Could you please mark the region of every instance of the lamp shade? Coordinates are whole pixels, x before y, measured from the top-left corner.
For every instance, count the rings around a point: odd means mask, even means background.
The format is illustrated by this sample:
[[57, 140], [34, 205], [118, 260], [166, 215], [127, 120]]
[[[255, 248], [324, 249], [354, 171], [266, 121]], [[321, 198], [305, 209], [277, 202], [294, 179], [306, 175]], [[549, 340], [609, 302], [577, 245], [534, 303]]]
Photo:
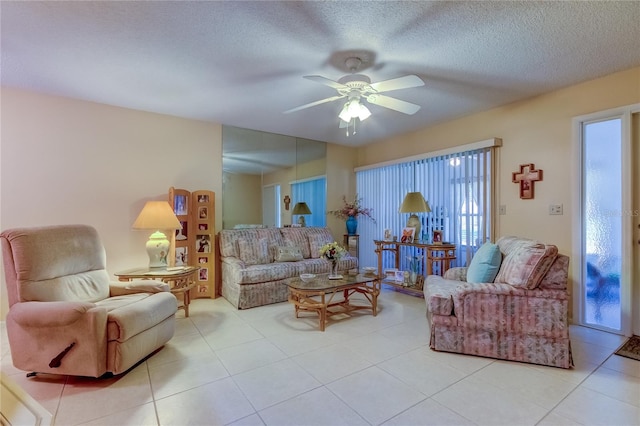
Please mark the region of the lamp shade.
[[296, 203], [294, 207], [293, 206], [292, 214], [297, 215], [307, 215], [312, 213], [309, 208], [306, 202], [298, 202], [300, 203]]
[[146, 229], [161, 230], [172, 229], [174, 230], [183, 228], [168, 202], [164, 201], [148, 201], [145, 205], [135, 221], [133, 225], [133, 229]]
[[430, 206], [425, 200], [420, 192], [410, 192], [406, 194], [406, 195], [399, 210], [400, 213], [428, 212], [431, 212]]

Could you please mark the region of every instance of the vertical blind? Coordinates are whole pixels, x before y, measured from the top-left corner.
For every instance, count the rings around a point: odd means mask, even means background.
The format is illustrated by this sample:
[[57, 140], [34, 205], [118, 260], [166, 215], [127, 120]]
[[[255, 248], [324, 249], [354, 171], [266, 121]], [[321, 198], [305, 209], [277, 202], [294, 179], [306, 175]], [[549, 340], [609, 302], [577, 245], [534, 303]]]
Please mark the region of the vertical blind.
[[[306, 202], [312, 214], [305, 216], [306, 226], [316, 226], [321, 227], [326, 226], [326, 177], [323, 176], [299, 181], [291, 183], [292, 195], [292, 206], [299, 202]], [[291, 222], [296, 224], [297, 215]]]
[[[453, 265], [466, 266], [480, 245], [491, 238], [492, 175], [493, 147], [450, 154], [358, 171], [356, 175], [358, 197], [362, 197], [364, 206], [373, 208], [377, 223], [360, 219], [358, 228], [360, 239], [360, 265], [365, 266], [377, 266], [377, 257], [373, 241], [383, 239], [384, 229], [390, 229], [392, 235], [400, 236], [410, 214], [397, 212], [407, 192], [421, 192], [431, 209], [430, 213], [417, 213], [422, 225], [422, 235], [415, 238], [431, 243], [434, 230], [443, 231], [443, 241], [455, 244], [457, 258]], [[399, 269], [408, 270], [409, 256], [423, 256], [418, 248], [408, 247], [401, 252]], [[393, 252], [384, 252], [382, 262], [384, 268], [396, 267]]]

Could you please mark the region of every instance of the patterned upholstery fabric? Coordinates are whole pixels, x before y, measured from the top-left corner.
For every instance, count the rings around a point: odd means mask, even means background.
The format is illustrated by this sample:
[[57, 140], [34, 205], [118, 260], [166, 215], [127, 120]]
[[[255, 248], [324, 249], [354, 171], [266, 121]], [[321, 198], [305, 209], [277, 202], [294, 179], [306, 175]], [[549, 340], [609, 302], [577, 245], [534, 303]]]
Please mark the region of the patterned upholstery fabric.
[[[451, 268], [442, 276], [427, 276], [424, 292], [431, 329], [430, 347], [435, 350], [460, 353], [567, 368], [573, 366], [568, 327], [568, 298], [567, 283], [569, 259], [566, 255], [553, 255], [553, 260], [547, 267], [543, 264], [549, 260], [544, 260], [538, 268], [545, 268], [545, 274], [538, 278], [539, 285], [531, 290], [523, 285], [514, 285], [503, 282], [483, 283], [468, 283], [463, 280], [465, 268]], [[532, 259], [522, 257], [523, 247], [532, 247], [531, 240], [508, 237], [500, 247], [506, 259], [514, 251], [518, 251], [517, 257], [524, 263], [520, 268], [532, 270], [532, 265], [541, 263], [541, 252], [556, 254], [558, 248], [538, 243], [535, 249], [527, 251]], [[519, 278], [528, 275], [527, 281], [540, 272], [512, 273], [519, 267], [510, 263], [510, 274]]]
[[[288, 297], [287, 282], [303, 273], [330, 273], [330, 264], [325, 260], [312, 256], [311, 240], [316, 244], [321, 241], [330, 242], [334, 240], [328, 228], [305, 227], [303, 228], [277, 228], [221, 230], [219, 240], [221, 256], [222, 295], [237, 308], [244, 309], [271, 303], [286, 301]], [[304, 259], [294, 262], [278, 262], [274, 260], [277, 247], [292, 246], [302, 253]], [[358, 259], [347, 255], [338, 262], [338, 270], [343, 272], [358, 267]], [[242, 251], [250, 251], [249, 247], [260, 247], [257, 254], [252, 252], [248, 255]], [[264, 252], [266, 246], [267, 256]]]
[[557, 256], [557, 247], [552, 245], [548, 245], [532, 240], [510, 236], [501, 238], [496, 242], [503, 254], [503, 260], [498, 273], [494, 281], [531, 289], [535, 289], [549, 269]]
[[250, 241], [242, 238], [238, 240], [238, 244], [240, 259], [248, 265], [265, 264], [270, 263], [271, 261], [269, 254], [268, 246], [266, 238], [260, 238], [256, 241]]

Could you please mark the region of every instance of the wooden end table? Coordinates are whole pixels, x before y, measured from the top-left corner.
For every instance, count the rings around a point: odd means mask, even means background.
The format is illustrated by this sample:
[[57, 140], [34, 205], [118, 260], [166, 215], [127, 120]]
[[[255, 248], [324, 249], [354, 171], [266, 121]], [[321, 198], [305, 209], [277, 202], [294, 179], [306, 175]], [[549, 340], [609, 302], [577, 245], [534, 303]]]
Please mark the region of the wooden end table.
[[196, 284], [196, 276], [200, 266], [185, 266], [167, 269], [163, 268], [150, 268], [146, 267], [133, 269], [115, 273], [119, 281], [130, 281], [134, 279], [148, 279], [159, 280], [170, 285], [170, 291], [174, 294], [182, 294], [182, 304], [177, 308], [185, 310], [185, 317], [189, 317], [189, 305], [191, 300], [190, 291]]

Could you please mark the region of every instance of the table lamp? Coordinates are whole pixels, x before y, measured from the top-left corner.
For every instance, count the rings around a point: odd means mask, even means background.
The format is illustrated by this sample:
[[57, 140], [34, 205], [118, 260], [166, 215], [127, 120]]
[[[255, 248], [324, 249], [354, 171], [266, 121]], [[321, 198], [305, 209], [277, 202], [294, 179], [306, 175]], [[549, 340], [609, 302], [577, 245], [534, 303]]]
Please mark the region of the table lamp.
[[296, 203], [292, 211], [293, 216], [294, 215], [300, 215], [298, 219], [298, 223], [301, 227], [305, 227], [306, 226], [306, 222], [304, 216], [305, 215], [313, 214], [312, 213], [306, 203], [307, 202], [298, 202], [300, 203]]
[[428, 204], [420, 192], [408, 192], [406, 195], [399, 210], [400, 213], [411, 213], [406, 225], [406, 227], [411, 227], [415, 228], [415, 239], [420, 241], [421, 231], [421, 221], [415, 213], [420, 212], [430, 212], [431, 210]]
[[150, 230], [156, 230], [150, 237], [146, 244], [147, 252], [150, 260], [149, 265], [150, 268], [162, 268], [167, 267], [167, 256], [169, 252], [170, 243], [166, 236], [161, 230], [173, 230], [182, 229], [181, 225], [168, 202], [164, 201], [148, 201], [138, 216], [133, 225], [133, 229]]

